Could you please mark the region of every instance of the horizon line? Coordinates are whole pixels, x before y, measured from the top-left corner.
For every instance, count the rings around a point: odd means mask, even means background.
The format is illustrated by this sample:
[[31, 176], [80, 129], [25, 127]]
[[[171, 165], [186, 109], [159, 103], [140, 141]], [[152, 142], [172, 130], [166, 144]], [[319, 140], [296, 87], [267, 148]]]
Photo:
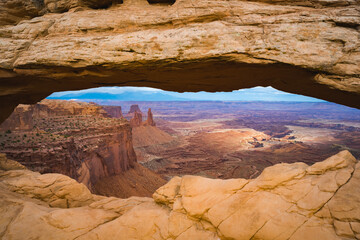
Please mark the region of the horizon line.
[[90, 102], [98, 100], [96, 101], [111, 102], [286, 102], [307, 103], [329, 103], [338, 104], [336, 103], [335, 103], [320, 99], [322, 101], [301, 101], [281, 100], [231, 100], [195, 100], [197, 99], [191, 100], [112, 100], [92, 99], [69, 99], [57, 98], [53, 97], [49, 98], [48, 97], [44, 99], [53, 100], [76, 101], [81, 102]]

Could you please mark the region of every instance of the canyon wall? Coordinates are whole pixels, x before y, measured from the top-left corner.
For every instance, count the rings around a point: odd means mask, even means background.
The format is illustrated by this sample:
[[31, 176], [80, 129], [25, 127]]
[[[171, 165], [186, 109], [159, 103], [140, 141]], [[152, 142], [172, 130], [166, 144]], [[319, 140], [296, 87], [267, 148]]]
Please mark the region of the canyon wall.
[[91, 191], [98, 180], [105, 177], [123, 173], [132, 167], [136, 161], [136, 156], [132, 146], [131, 131], [130, 125], [126, 124], [120, 126], [97, 129], [91, 129], [86, 132], [86, 137], [70, 137], [64, 141], [51, 142], [44, 144], [37, 148], [18, 147], [8, 148], [2, 151], [11, 159], [16, 160], [30, 169], [44, 173], [60, 173], [71, 177], [86, 185]]
[[9, 117], [4, 122], [0, 124], [0, 130], [31, 130], [34, 126], [33, 120], [39, 118], [46, 118], [60, 116], [65, 116], [86, 115], [100, 117], [110, 117], [110, 115], [101, 107], [97, 105], [83, 102], [68, 101], [60, 100], [49, 100], [45, 99], [40, 102], [33, 105], [19, 105]]
[[0, 130], [6, 131], [11, 130], [29, 130], [33, 129], [34, 125], [33, 120], [33, 107], [30, 105], [26, 105], [20, 104], [15, 108], [13, 112], [5, 121], [0, 124]]
[[63, 175], [57, 174], [40, 174], [27, 170], [0, 155], [0, 210], [2, 217], [0, 224], [0, 236], [4, 239], [21, 239], [25, 237], [33, 239], [161, 239], [174, 239], [178, 240], [197, 239], [235, 239], [239, 240], [256, 239], [268, 240], [277, 239], [301, 240], [306, 239], [360, 239], [360, 194], [359, 190], [360, 178], [360, 163], [347, 151], [342, 151], [336, 155], [310, 166], [303, 163], [279, 164], [266, 168], [258, 178], [252, 180], [240, 179], [219, 180], [193, 176], [176, 177], [155, 192], [152, 199], [135, 197], [124, 199], [94, 195], [83, 185]]
[[25, 105], [17, 107], [14, 113], [0, 126], [4, 129], [14, 129], [15, 132], [6, 134], [13, 141], [4, 141], [0, 151], [7, 154], [10, 159], [16, 160], [30, 169], [42, 173], [56, 172], [69, 176], [84, 184], [93, 191], [98, 179], [121, 174], [133, 167], [137, 160], [133, 147], [131, 127], [127, 121], [109, 118], [108, 113], [98, 105], [79, 102], [56, 100], [45, 100], [35, 105]]
[[121, 106], [102, 106], [102, 107], [111, 117], [116, 118], [121, 118], [123, 117], [122, 110]]
[[228, 91], [257, 86], [271, 86], [284, 91], [311, 96], [359, 108], [360, 43], [359, 39], [360, 13], [359, 0], [270, 1], [266, 0], [243, 1], [233, 0], [207, 1], [178, 0], [173, 4], [154, 4], [145, 0], [103, 1], [80, 1], [76, 0], [48, 1], [11, 0], [0, 2], [0, 79], [0, 95], [1, 121], [5, 119], [19, 103], [35, 103], [55, 91], [80, 89], [103, 86], [145, 86], [177, 91]]

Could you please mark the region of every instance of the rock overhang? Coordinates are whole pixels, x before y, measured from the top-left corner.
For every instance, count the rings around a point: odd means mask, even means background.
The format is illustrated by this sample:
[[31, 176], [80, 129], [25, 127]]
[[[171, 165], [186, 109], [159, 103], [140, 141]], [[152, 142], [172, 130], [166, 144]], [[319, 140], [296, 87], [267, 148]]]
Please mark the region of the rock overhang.
[[272, 86], [280, 90], [319, 98], [353, 107], [360, 108], [360, 43], [359, 39], [360, 7], [357, 1], [312, 1], [312, 5], [305, 1], [290, 2], [254, 1], [198, 1], [178, 0], [171, 6], [153, 5], [141, 0], [126, 1], [122, 4], [112, 3], [112, 7], [105, 9], [90, 9], [75, 1], [68, 1], [70, 7], [66, 13], [49, 13], [15, 23], [0, 26], [1, 45], [0, 50], [0, 77], [1, 119], [6, 118], [18, 103], [35, 103], [55, 91], [73, 90], [103, 86], [146, 86], [181, 92], [186, 91], [228, 91], [258, 86]]

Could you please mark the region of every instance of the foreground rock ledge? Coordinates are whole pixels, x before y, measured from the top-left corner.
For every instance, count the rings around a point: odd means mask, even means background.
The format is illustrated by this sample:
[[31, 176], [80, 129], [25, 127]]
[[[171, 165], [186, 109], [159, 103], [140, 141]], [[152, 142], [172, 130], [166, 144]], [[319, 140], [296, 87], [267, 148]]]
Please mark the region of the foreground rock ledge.
[[215, 239], [294, 239], [360, 239], [360, 163], [347, 151], [343, 151], [310, 167], [303, 163], [281, 164], [266, 168], [258, 178], [253, 180], [237, 179], [217, 180], [194, 176], [176, 177], [155, 192], [152, 199], [135, 197], [122, 199], [92, 195], [85, 186], [63, 175], [57, 174], [41, 174], [27, 170], [9, 160], [1, 160], [0, 183], [0, 238], [5, 239], [45, 239], [183, 239]]
[[35, 5], [40, 1], [10, 0], [0, 1], [0, 121], [10, 114], [13, 108], [20, 103], [35, 103], [55, 91], [81, 89], [109, 85], [145, 86], [177, 91], [228, 91], [257, 86], [272, 86], [281, 90], [315, 97], [359, 108], [360, 88], [360, 5], [358, 0], [270, 1], [266, 0], [244, 1], [235, 0], [199, 1], [178, 0], [172, 5], [153, 5], [144, 0], [118, 0], [82, 0], [44, 1], [45, 5]]

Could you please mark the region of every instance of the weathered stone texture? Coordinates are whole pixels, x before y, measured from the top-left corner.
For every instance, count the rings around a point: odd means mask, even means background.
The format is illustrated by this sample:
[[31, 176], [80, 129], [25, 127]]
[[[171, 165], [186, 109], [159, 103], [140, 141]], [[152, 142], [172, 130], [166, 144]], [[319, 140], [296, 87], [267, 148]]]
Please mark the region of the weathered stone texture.
[[[87, 88], [108, 85], [146, 86], [178, 91], [226, 91], [257, 86], [272, 86], [281, 90], [320, 98], [359, 108], [360, 40], [359, 42], [360, 8], [359, 0], [272, 1], [202, 0], [196, 1], [178, 0], [172, 5], [150, 4], [145, 0], [124, 0], [123, 4], [111, 1], [64, 0], [60, 1], [46, 0], [43, 5], [37, 7], [29, 0], [1, 1], [0, 8], [6, 14], [10, 14], [14, 19], [8, 22], [0, 21], [0, 95], [1, 101], [11, 103], [10, 105], [1, 104], [3, 119], [19, 103], [32, 103], [38, 101], [54, 91]], [[10, 12], [10, 2], [16, 4], [15, 10], [22, 14]], [[21, 21], [13, 16], [25, 16]]]
[[239, 179], [217, 180], [194, 176], [176, 177], [155, 192], [152, 199], [134, 197], [127, 199], [119, 199], [112, 197], [103, 197], [90, 194], [86, 187], [65, 176], [57, 174], [40, 174], [26, 170], [18, 170], [0, 171], [0, 210], [2, 217], [0, 224], [0, 236], [4, 239], [21, 239], [25, 236], [38, 239], [74, 239], [237, 239], [241, 240], [248, 239], [358, 239], [360, 234], [360, 195], [357, 190], [360, 183], [360, 165], [348, 151], [343, 151], [333, 157], [309, 167], [304, 164], [280, 164], [267, 168], [257, 179], [251, 180]]

